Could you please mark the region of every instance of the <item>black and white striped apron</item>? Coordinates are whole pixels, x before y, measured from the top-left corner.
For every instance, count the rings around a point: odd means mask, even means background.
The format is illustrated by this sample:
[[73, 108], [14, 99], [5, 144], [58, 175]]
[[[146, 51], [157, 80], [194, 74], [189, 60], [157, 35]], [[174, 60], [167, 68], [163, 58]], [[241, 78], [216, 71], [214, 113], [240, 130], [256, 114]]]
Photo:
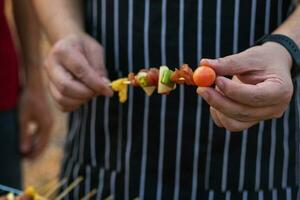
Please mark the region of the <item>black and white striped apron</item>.
[[[207, 199], [211, 200], [228, 199], [296, 199], [299, 181], [299, 119], [300, 100], [299, 92], [295, 92], [289, 107], [282, 118], [264, 121], [253, 127], [240, 133], [231, 133], [215, 126], [211, 118], [207, 104], [196, 93], [196, 87], [180, 86], [167, 97], [155, 94], [148, 98], [140, 88], [130, 88], [128, 102], [120, 105], [116, 95], [112, 98], [96, 97], [70, 115], [70, 130], [67, 138], [66, 151], [62, 173], [63, 177], [69, 177], [69, 182], [79, 176], [85, 176], [84, 182], [65, 199], [77, 199], [93, 189], [97, 189], [96, 199], [103, 199], [111, 195], [117, 199], [130, 200], [136, 197], [143, 199], [174, 199]], [[249, 48], [253, 42], [264, 34], [271, 32], [286, 19], [291, 2], [282, 0], [127, 0], [85, 0], [85, 19], [87, 32], [97, 39], [104, 47], [106, 52], [106, 63], [110, 79], [127, 76], [128, 72], [138, 72], [140, 68], [155, 67], [167, 65], [172, 69], [184, 63], [188, 63], [195, 68], [202, 57], [211, 58], [223, 57]], [[296, 90], [300, 82], [296, 80], [294, 84]]]

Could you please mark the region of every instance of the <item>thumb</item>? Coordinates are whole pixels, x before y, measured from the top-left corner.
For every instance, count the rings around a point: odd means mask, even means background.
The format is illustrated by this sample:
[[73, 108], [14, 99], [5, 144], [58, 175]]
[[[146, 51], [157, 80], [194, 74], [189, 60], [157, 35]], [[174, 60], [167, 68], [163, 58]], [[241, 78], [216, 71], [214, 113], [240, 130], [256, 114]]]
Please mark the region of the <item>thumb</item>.
[[50, 136], [50, 135], [52, 128], [52, 119], [50, 115], [49, 120], [45, 120], [45, 118], [41, 118], [37, 121], [38, 125], [38, 129], [36, 135], [35, 133], [35, 138], [32, 139], [36, 142], [35, 143], [32, 147], [32, 151], [30, 153], [29, 158], [33, 159], [36, 158], [42, 154], [46, 147], [47, 147]]
[[24, 155], [29, 154], [32, 148], [33, 142], [33, 134], [32, 134], [34, 130], [34, 126], [30, 121], [30, 116], [26, 114], [21, 114], [20, 119], [20, 129], [21, 127], [20, 134], [21, 132], [20, 139], [20, 149], [22, 154]]
[[247, 58], [241, 53], [239, 54], [238, 54], [227, 56], [222, 58], [214, 59], [203, 59], [200, 61], [200, 65], [205, 65], [209, 66], [214, 69], [217, 75], [222, 76], [230, 76], [242, 74], [250, 70], [249, 69], [247, 66]]

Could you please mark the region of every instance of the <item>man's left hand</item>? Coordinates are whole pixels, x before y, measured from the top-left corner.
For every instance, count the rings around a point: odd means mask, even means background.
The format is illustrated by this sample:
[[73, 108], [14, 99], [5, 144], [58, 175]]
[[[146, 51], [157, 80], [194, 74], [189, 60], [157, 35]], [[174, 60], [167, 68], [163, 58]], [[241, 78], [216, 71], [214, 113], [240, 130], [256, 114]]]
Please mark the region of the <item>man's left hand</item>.
[[52, 129], [53, 121], [53, 117], [50, 111], [48, 103], [45, 95], [43, 91], [39, 91], [27, 88], [25, 88], [21, 96], [20, 103], [20, 132], [21, 136], [20, 147], [22, 155], [27, 158], [33, 159], [39, 156], [43, 151], [47, 145]]
[[[210, 106], [210, 110], [213, 120], [219, 127], [223, 127], [230, 131], [240, 131], [250, 127], [262, 120], [274, 118], [278, 118], [282, 116], [290, 101], [293, 93], [293, 86], [290, 71], [292, 63], [291, 55], [278, 43], [268, 42], [260, 46], [256, 46], [240, 53], [215, 60], [207, 59], [202, 59], [199, 65], [207, 65], [213, 68], [216, 72], [218, 76], [216, 80], [216, 88], [198, 88], [197, 91], [207, 102]], [[223, 76], [231, 76], [234, 78], [230, 79]]]

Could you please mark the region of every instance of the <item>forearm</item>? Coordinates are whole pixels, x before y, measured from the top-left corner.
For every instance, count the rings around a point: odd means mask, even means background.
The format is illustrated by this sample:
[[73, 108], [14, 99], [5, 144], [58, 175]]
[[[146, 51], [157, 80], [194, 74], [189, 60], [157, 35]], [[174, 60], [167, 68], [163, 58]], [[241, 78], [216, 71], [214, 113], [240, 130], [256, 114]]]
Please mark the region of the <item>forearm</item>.
[[36, 19], [36, 14], [34, 11], [32, 6], [29, 1], [25, 1], [15, 0], [13, 3], [14, 16], [19, 43], [19, 49], [22, 67], [23, 83], [24, 86], [37, 89], [42, 88], [43, 84], [42, 84], [41, 61], [40, 43], [41, 39], [41, 33], [39, 25]]
[[79, 33], [84, 31], [83, 18], [81, 3], [81, 0], [32, 0], [39, 19], [48, 37], [52, 43], [54, 43], [59, 40], [65, 36], [70, 34]]
[[297, 44], [300, 48], [300, 5], [299, 3], [297, 7], [291, 16], [277, 29], [276, 29], [274, 33], [278, 34], [282, 34], [287, 36], [293, 39]]

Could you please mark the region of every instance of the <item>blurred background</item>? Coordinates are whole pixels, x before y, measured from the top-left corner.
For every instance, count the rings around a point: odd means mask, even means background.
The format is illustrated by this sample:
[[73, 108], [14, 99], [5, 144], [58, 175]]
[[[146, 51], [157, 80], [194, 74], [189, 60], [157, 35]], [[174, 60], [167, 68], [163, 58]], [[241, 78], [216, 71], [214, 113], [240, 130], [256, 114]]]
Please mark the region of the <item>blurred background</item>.
[[[62, 113], [56, 109], [49, 95], [48, 96], [51, 103], [51, 109], [55, 117], [55, 124], [47, 150], [37, 159], [33, 161], [29, 160], [23, 160], [24, 183], [24, 187], [31, 185], [38, 187], [47, 183], [52, 180], [57, 178], [59, 175], [60, 162], [62, 158], [62, 153], [64, 144], [64, 140], [66, 132], [66, 125], [67, 115]], [[14, 28], [13, 19], [11, 9], [12, 8], [11, 4], [11, 0], [5, 0], [6, 5], [5, 12], [9, 21], [12, 31]], [[44, 56], [47, 51], [49, 46], [45, 38], [41, 44], [42, 49]]]

